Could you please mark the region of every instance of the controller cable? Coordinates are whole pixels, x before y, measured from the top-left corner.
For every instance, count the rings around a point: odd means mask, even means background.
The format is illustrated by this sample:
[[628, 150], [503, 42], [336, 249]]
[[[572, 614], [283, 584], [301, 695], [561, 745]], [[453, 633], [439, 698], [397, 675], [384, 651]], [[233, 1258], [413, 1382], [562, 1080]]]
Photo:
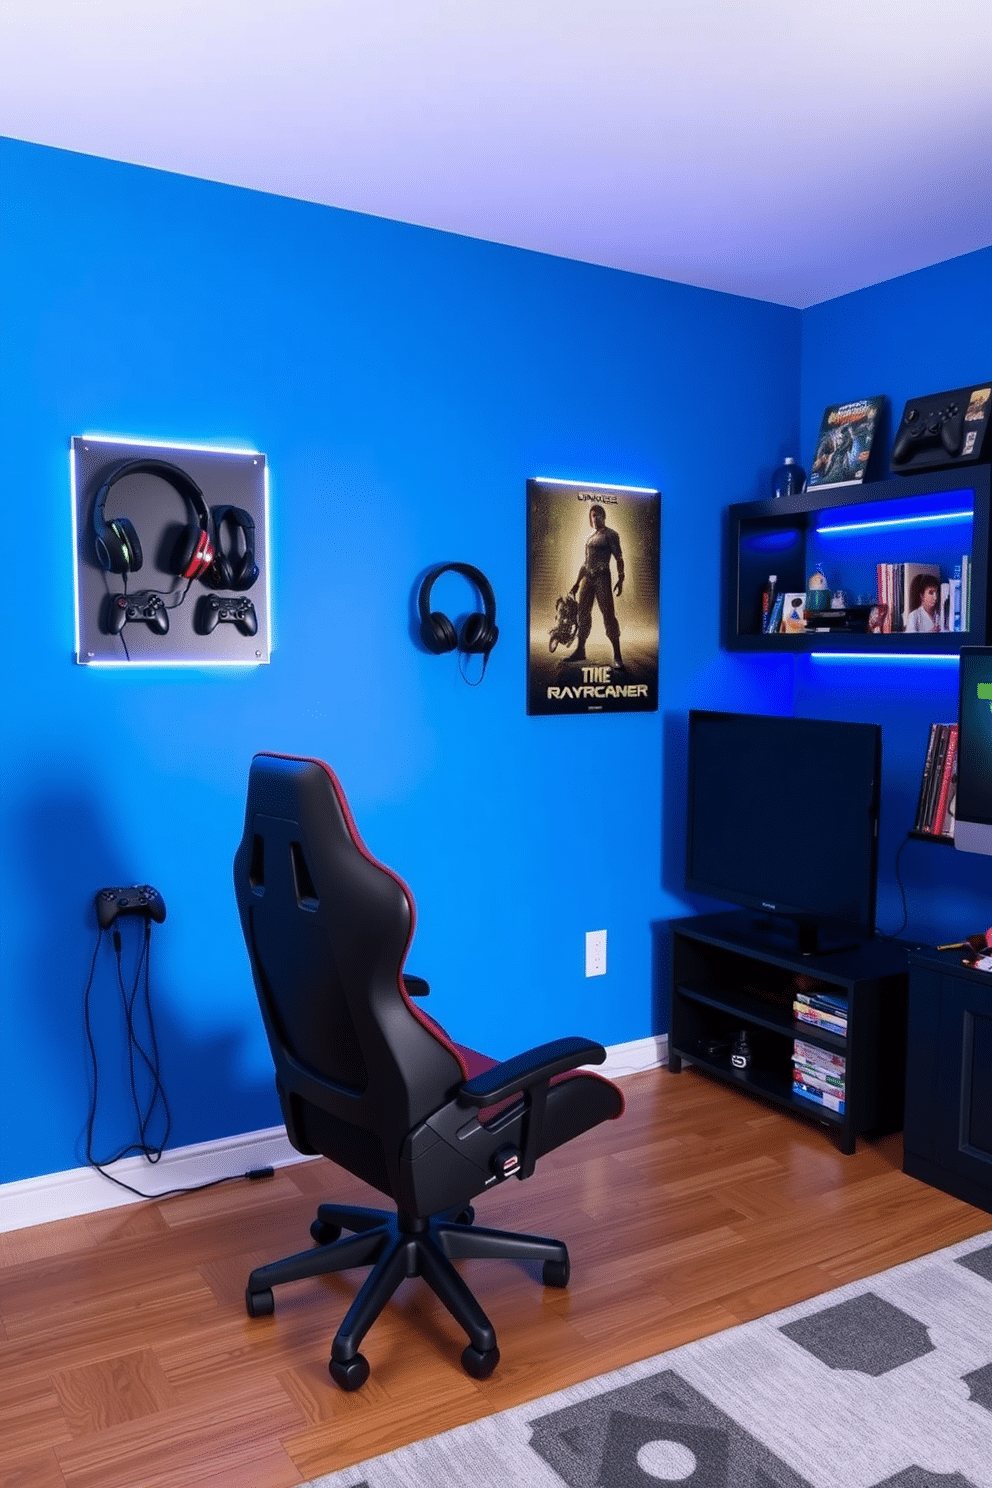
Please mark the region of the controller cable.
[[[188, 578], [185, 589], [181, 591], [173, 589], [164, 594], [159, 591], [146, 591], [150, 594], [154, 593], [163, 603], [163, 607], [167, 610], [176, 609], [183, 603], [188, 594], [194, 578]], [[120, 637], [126, 660], [131, 660], [123, 628], [120, 632]], [[126, 571], [123, 576], [123, 597], [128, 598], [128, 574]], [[170, 598], [175, 594], [179, 594], [174, 603], [170, 604], [165, 603], [166, 599]]]
[[906, 927], [908, 919], [908, 909], [905, 886], [900, 873], [900, 860], [907, 843], [912, 839], [908, 832], [897, 850], [895, 858], [894, 871], [901, 898], [903, 913], [901, 922], [895, 930], [890, 932], [876, 931], [880, 939], [897, 939], [902, 933]]
[[[139, 1137], [111, 1155], [97, 1159], [93, 1152], [99, 1083], [97, 1053], [92, 1029], [91, 996], [99, 953], [105, 931], [100, 927], [84, 995], [84, 1023], [92, 1073], [92, 1094], [87, 1118], [85, 1155], [88, 1165], [117, 1186], [142, 1199], [156, 1199], [201, 1191], [243, 1178], [256, 1181], [274, 1176], [273, 1167], [263, 1167], [191, 1185], [177, 1187], [150, 1194], [136, 1188], [107, 1171], [109, 1165], [129, 1155], [143, 1156], [150, 1165], [158, 1164], [162, 1156], [171, 1130], [171, 1114], [161, 1076], [159, 1048], [154, 1026], [150, 994], [150, 963], [151, 919], [144, 915], [144, 933], [132, 984], [129, 990], [124, 980], [121, 932], [116, 926], [112, 933], [118, 983], [127, 1036], [129, 1084]], [[151, 1078], [151, 1091], [144, 1110], [138, 1092], [136, 1061], [139, 1057]], [[139, 1038], [136, 1025], [135, 1011], [141, 987], [150, 1048], [146, 1049]], [[149, 1132], [154, 1111], [159, 1103], [164, 1117], [164, 1130], [158, 1142], [150, 1142]]]

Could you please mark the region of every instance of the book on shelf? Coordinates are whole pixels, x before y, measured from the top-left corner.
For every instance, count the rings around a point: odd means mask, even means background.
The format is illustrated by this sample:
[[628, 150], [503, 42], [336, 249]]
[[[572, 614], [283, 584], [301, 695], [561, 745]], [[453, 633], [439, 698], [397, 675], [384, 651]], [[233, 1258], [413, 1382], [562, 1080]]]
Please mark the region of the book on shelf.
[[774, 634], [778, 632], [782, 621], [785, 595], [779, 593], [773, 599], [766, 618], [763, 623], [764, 633], [769, 634]]
[[928, 829], [936, 836], [953, 835], [953, 827], [949, 833], [945, 831], [944, 825], [947, 818], [951, 792], [956, 786], [957, 745], [958, 739], [958, 724], [950, 725], [940, 783], [937, 793], [936, 804]]
[[953, 813], [956, 788], [957, 746], [958, 727], [956, 723], [935, 723], [931, 726], [914, 823], [914, 832], [941, 837], [953, 837]]
[[883, 395], [842, 404], [829, 405], [824, 412], [807, 483], [807, 488], [852, 484], [860, 484], [863, 480], [880, 414], [885, 400]]
[[928, 791], [932, 779], [934, 759], [941, 727], [940, 723], [932, 723], [930, 727], [926, 754], [921, 779], [916, 811], [914, 819], [914, 831], [921, 831], [924, 818]]

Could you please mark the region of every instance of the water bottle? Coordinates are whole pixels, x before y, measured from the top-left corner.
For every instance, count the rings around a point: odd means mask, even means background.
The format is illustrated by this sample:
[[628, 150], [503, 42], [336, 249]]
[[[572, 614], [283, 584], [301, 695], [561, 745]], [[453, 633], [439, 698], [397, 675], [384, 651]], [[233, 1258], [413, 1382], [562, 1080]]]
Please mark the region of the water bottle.
[[793, 457], [786, 457], [783, 465], [774, 472], [772, 479], [773, 497], [778, 498], [800, 494], [804, 490], [806, 481], [806, 474]]

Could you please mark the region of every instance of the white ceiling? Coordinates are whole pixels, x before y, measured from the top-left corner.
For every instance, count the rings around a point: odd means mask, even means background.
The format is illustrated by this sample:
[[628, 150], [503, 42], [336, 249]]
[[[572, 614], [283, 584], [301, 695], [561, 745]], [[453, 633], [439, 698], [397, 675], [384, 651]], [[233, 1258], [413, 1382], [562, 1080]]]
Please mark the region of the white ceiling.
[[496, 6], [471, 0], [0, 0], [0, 134], [430, 226], [486, 239], [801, 307], [992, 244], [992, 4], [985, 0], [744, 0], [503, 0]]

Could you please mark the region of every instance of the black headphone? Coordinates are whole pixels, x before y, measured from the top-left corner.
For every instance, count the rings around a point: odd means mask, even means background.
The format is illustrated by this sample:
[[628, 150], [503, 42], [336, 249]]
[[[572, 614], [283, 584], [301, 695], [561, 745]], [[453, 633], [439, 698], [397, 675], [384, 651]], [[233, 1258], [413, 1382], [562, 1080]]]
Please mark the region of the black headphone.
[[171, 485], [184, 500], [196, 520], [189, 521], [179, 537], [172, 565], [178, 575], [191, 580], [202, 576], [215, 559], [215, 548], [211, 515], [199, 486], [187, 473], [167, 461], [156, 459], [135, 459], [120, 464], [107, 476], [96, 495], [93, 512], [94, 543], [97, 558], [103, 570], [125, 576], [142, 568], [143, 556], [135, 526], [125, 517], [106, 520], [105, 513], [106, 500], [112, 487], [125, 476], [144, 473], [156, 475]]
[[[499, 632], [496, 623], [496, 604], [494, 592], [488, 580], [480, 570], [469, 564], [453, 562], [440, 565], [429, 572], [421, 584], [418, 600], [421, 623], [420, 636], [428, 650], [435, 654], [441, 654], [458, 648], [466, 653], [488, 655], [497, 642]], [[475, 584], [484, 602], [485, 614], [477, 612], [467, 615], [459, 635], [446, 614], [430, 611], [430, 596], [433, 585], [439, 576], [450, 571], [461, 573]]]
[[[215, 589], [243, 591], [251, 588], [259, 577], [259, 569], [255, 561], [255, 524], [249, 513], [240, 507], [227, 505], [215, 507], [211, 510], [216, 546], [212, 564], [201, 576], [202, 583]], [[222, 551], [221, 544], [222, 533], [225, 526], [232, 528], [232, 543], [227, 554]], [[243, 543], [243, 554], [238, 550]]]

